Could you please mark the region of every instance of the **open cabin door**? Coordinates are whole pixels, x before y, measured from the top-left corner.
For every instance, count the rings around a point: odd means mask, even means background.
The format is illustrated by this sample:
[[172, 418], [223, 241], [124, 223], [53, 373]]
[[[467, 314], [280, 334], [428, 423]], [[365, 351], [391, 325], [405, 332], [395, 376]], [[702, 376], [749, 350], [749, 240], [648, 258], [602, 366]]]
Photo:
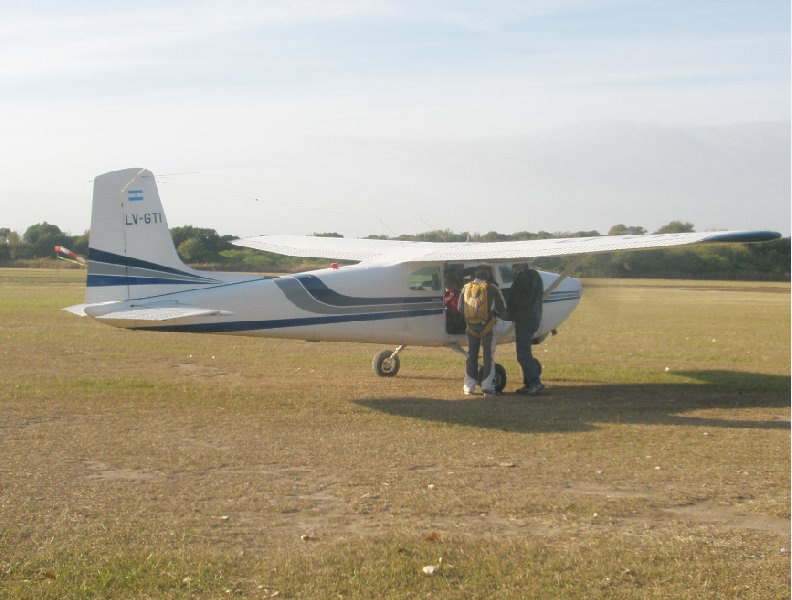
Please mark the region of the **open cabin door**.
[[[462, 316], [456, 308], [461, 289], [467, 283], [473, 280], [475, 271], [482, 263], [445, 263], [443, 267], [444, 309], [446, 328], [446, 333], [450, 335], [464, 335], [466, 327]], [[501, 290], [507, 302], [508, 297], [514, 278], [512, 263], [500, 263], [492, 265], [487, 265], [490, 269], [490, 281], [495, 283]]]

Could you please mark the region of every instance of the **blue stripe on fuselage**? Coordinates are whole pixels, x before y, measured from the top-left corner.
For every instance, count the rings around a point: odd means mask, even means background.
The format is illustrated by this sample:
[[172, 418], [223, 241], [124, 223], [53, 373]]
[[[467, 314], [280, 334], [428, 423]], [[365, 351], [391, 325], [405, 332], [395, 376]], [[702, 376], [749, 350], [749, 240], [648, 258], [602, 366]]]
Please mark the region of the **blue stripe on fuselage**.
[[136, 327], [130, 329], [142, 330], [174, 332], [211, 333], [232, 333], [246, 331], [273, 329], [352, 322], [359, 322], [439, 315], [443, 313], [443, 309], [427, 309], [391, 312], [356, 314], [269, 320], [255, 321], [236, 321], [224, 323], [208, 323], [177, 325]]
[[565, 292], [552, 292], [549, 297], [543, 300], [543, 304], [559, 302], [574, 300], [579, 300], [582, 294], [578, 291], [572, 291], [568, 292], [564, 291]]
[[338, 307], [370, 306], [375, 305], [421, 303], [442, 300], [442, 296], [428, 297], [354, 297], [341, 294], [330, 288], [320, 279], [313, 275], [299, 275], [294, 277], [313, 298], [328, 305]]
[[88, 275], [86, 279], [86, 287], [145, 285], [193, 285], [202, 284], [206, 285], [218, 283], [216, 281], [203, 281], [199, 279], [173, 279], [157, 278], [135, 277], [104, 275]]

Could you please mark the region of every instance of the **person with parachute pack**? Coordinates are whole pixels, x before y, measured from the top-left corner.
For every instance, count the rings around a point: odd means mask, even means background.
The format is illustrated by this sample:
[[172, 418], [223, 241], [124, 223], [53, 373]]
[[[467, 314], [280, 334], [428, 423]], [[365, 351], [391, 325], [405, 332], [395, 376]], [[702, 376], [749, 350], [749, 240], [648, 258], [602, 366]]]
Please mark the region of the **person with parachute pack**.
[[[489, 282], [490, 270], [485, 266], [479, 266], [475, 272], [475, 279], [464, 286], [458, 302], [458, 308], [465, 318], [468, 343], [468, 355], [466, 364], [463, 391], [466, 396], [473, 393], [477, 384], [481, 386], [484, 395], [499, 395], [495, 385], [496, 374], [494, 357], [496, 342], [494, 328], [498, 314], [505, 314], [506, 306], [502, 293], [497, 286]], [[478, 357], [480, 348], [483, 350], [483, 372], [480, 383], [478, 379]]]

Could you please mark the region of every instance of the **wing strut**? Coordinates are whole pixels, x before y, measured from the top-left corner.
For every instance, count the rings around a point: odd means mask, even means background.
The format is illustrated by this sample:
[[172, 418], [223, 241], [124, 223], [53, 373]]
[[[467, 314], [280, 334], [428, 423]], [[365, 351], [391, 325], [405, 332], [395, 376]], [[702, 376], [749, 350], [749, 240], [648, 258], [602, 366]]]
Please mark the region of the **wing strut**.
[[466, 358], [468, 357], [468, 353], [457, 343], [455, 342], [451, 342], [453, 343], [448, 343], [446, 346], [453, 351], [465, 357]]
[[570, 263], [558, 277], [558, 278], [551, 283], [545, 290], [543, 294], [543, 300], [547, 299], [550, 295], [565, 279], [569, 277], [580, 264], [587, 255], [585, 254], [580, 254]]

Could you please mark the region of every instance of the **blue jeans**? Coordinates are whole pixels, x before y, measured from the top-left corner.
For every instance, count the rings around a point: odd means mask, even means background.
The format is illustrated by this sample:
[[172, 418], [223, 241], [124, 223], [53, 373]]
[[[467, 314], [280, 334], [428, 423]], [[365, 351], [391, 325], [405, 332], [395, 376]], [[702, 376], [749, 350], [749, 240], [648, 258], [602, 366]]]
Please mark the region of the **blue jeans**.
[[528, 321], [524, 320], [514, 321], [515, 332], [516, 358], [523, 372], [523, 383], [527, 387], [540, 382], [540, 376], [539, 367], [537, 362], [532, 355], [532, 340], [536, 330], [534, 325]]
[[483, 375], [480, 384], [482, 390], [491, 391], [495, 389], [495, 374], [494, 364], [495, 342], [494, 331], [490, 331], [489, 333], [480, 338], [468, 333], [468, 357], [466, 363], [464, 387], [466, 391], [472, 391], [476, 386], [478, 382], [478, 371], [479, 367], [478, 360], [479, 351], [481, 350], [483, 355], [482, 361], [483, 371]]

